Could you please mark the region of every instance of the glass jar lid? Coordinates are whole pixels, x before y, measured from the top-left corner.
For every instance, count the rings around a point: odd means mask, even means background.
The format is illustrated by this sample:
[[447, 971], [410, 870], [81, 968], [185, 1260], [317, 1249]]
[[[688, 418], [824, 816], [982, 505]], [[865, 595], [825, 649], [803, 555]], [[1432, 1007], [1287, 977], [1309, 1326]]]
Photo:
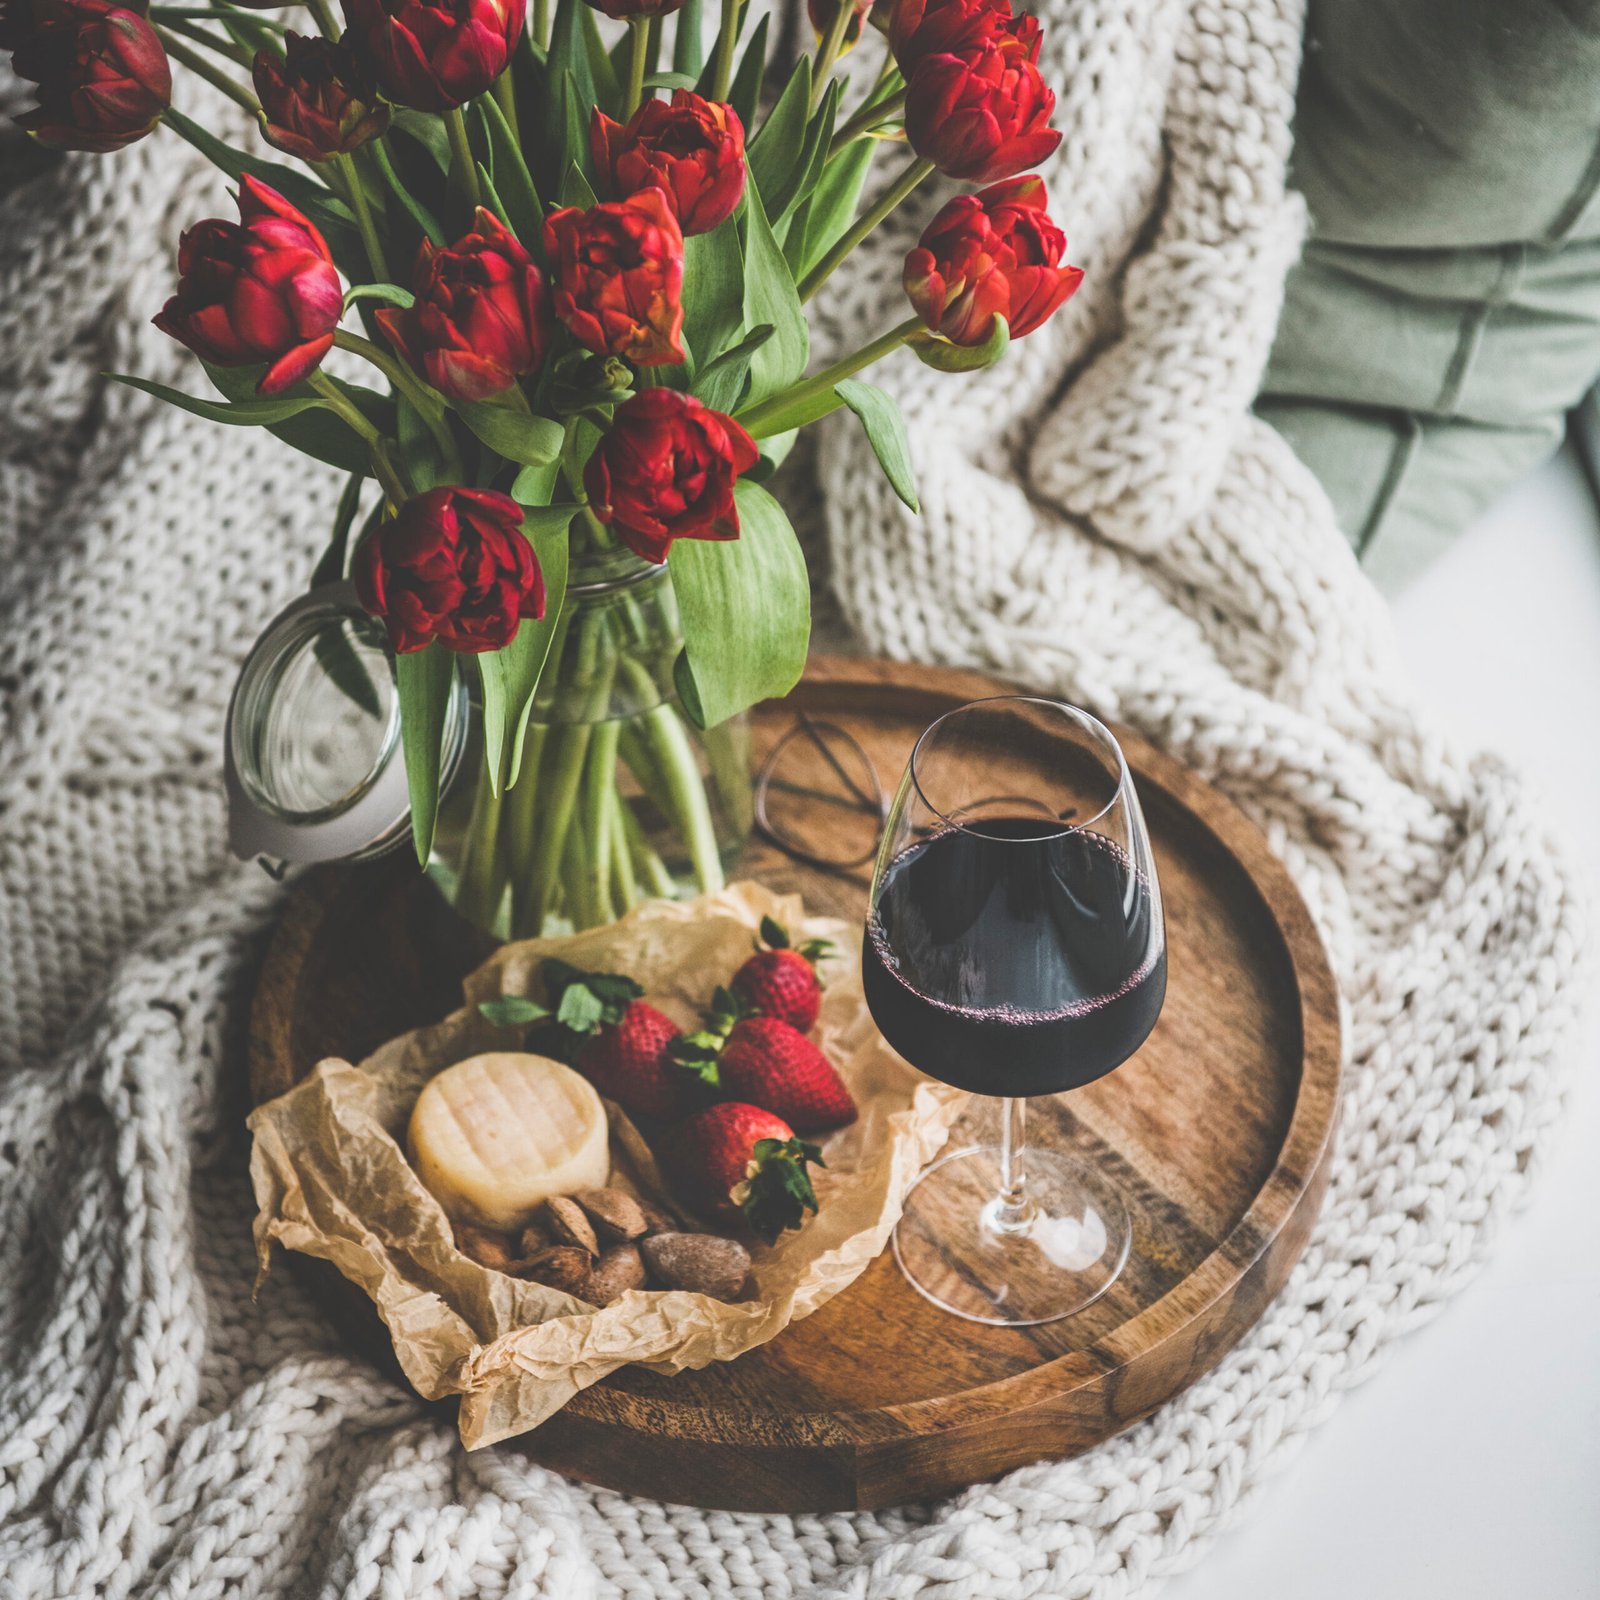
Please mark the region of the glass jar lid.
[[[228, 712], [225, 753], [230, 848], [241, 859], [262, 858], [269, 867], [372, 856], [397, 844], [409, 831], [409, 804], [393, 663], [381, 626], [364, 613], [348, 581], [320, 586], [292, 603], [268, 625], [241, 668]], [[446, 713], [440, 788], [448, 784], [465, 744], [468, 704], [464, 686], [456, 673]]]

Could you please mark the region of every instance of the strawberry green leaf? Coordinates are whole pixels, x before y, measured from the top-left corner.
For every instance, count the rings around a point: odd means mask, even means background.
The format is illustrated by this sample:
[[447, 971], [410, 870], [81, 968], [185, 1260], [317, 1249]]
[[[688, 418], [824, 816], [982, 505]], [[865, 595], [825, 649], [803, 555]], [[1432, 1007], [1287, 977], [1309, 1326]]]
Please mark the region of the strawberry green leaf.
[[547, 1009], [529, 998], [520, 996], [505, 996], [496, 999], [480, 1002], [478, 1008], [481, 1015], [495, 1026], [506, 1027], [524, 1026], [531, 1023], [547, 1019], [550, 1014]]
[[774, 950], [787, 948], [790, 942], [787, 931], [772, 916], [764, 916], [761, 921], [760, 932], [762, 942], [769, 948]]
[[806, 1164], [825, 1165], [819, 1147], [797, 1138], [787, 1140], [763, 1139], [756, 1142], [751, 1155], [758, 1169], [745, 1186], [739, 1205], [752, 1229], [766, 1244], [773, 1244], [786, 1229], [799, 1227], [806, 1212], [817, 1213], [818, 1204]]

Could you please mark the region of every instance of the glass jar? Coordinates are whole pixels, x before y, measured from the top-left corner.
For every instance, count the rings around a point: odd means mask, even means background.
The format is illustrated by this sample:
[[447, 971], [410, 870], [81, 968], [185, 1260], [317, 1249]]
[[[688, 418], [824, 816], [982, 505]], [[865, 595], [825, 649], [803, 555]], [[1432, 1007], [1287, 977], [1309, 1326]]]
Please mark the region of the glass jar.
[[[718, 889], [749, 834], [753, 813], [748, 727], [742, 715], [702, 733], [681, 712], [672, 677], [683, 639], [668, 570], [615, 550], [575, 560], [551, 650], [528, 721], [514, 783], [491, 785], [485, 765], [474, 661], [461, 655], [446, 712], [438, 825], [428, 875], [460, 913], [498, 938], [529, 936], [608, 923], [641, 898], [686, 896]], [[234, 853], [277, 864], [369, 858], [409, 840], [409, 814], [393, 667], [382, 629], [362, 612], [348, 583], [327, 585], [294, 603], [269, 627], [245, 664], [230, 709], [225, 767]]]
[[684, 897], [718, 889], [753, 825], [748, 723], [742, 715], [702, 733], [682, 714], [672, 676], [683, 638], [668, 571], [620, 551], [575, 561], [558, 626], [533, 705], [515, 781], [494, 794], [476, 738], [466, 754], [474, 781], [455, 785], [442, 811], [430, 873], [460, 913], [499, 937], [527, 937], [610, 922], [643, 897]]

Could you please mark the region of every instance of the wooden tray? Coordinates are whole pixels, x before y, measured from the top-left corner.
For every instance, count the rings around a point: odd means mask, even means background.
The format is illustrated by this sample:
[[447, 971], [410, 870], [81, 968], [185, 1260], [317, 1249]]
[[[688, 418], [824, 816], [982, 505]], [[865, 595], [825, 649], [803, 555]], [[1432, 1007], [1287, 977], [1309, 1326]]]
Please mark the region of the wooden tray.
[[[1262, 1314], [1302, 1251], [1323, 1197], [1337, 1109], [1340, 1032], [1334, 983], [1305, 906], [1259, 831], [1215, 790], [1138, 738], [1122, 734], [1154, 839], [1169, 931], [1170, 985], [1161, 1020], [1141, 1053], [1114, 1074], [1066, 1097], [1030, 1103], [1030, 1135], [1060, 1141], [1111, 1175], [1127, 1197], [1135, 1231], [1131, 1260], [1116, 1284], [1096, 1305], [1055, 1324], [1013, 1331], [946, 1316], [912, 1290], [886, 1253], [849, 1290], [766, 1345], [732, 1362], [670, 1377], [627, 1368], [585, 1392], [519, 1444], [537, 1462], [618, 1490], [713, 1508], [790, 1512], [877, 1507], [939, 1495], [1031, 1461], [1080, 1453], [1145, 1416], [1214, 1365]], [[385, 1038], [442, 1015], [459, 1002], [459, 981], [485, 951], [403, 860], [308, 874], [291, 894], [262, 968], [251, 1020], [251, 1083], [257, 1102], [284, 1090], [326, 1053], [358, 1058]], [[758, 755], [794, 724], [796, 707], [853, 730], [892, 789], [918, 731], [946, 708], [1006, 687], [977, 675], [859, 660], [817, 659], [789, 700], [760, 707], [754, 719]], [[801, 891], [812, 908], [860, 919], [869, 871], [830, 876], [753, 842], [742, 870], [780, 889]], [[388, 1351], [369, 1303], [321, 1262], [292, 1258], [314, 1277], [325, 1304], [366, 1349]], [[989, 1134], [993, 1102], [975, 1100], [949, 1148]]]

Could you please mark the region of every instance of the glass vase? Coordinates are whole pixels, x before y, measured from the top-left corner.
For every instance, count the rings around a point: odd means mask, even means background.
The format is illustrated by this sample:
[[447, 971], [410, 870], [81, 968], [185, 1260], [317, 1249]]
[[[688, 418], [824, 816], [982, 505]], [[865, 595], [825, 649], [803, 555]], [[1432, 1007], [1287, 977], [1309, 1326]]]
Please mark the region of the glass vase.
[[619, 917], [641, 898], [687, 896], [717, 890], [749, 834], [753, 812], [748, 726], [743, 714], [702, 732], [685, 717], [674, 690], [674, 665], [684, 643], [669, 571], [625, 552], [576, 553], [562, 610], [529, 721], [515, 782], [491, 783], [475, 712], [460, 774], [443, 799], [430, 875], [460, 914], [498, 938], [524, 938], [600, 925]]

